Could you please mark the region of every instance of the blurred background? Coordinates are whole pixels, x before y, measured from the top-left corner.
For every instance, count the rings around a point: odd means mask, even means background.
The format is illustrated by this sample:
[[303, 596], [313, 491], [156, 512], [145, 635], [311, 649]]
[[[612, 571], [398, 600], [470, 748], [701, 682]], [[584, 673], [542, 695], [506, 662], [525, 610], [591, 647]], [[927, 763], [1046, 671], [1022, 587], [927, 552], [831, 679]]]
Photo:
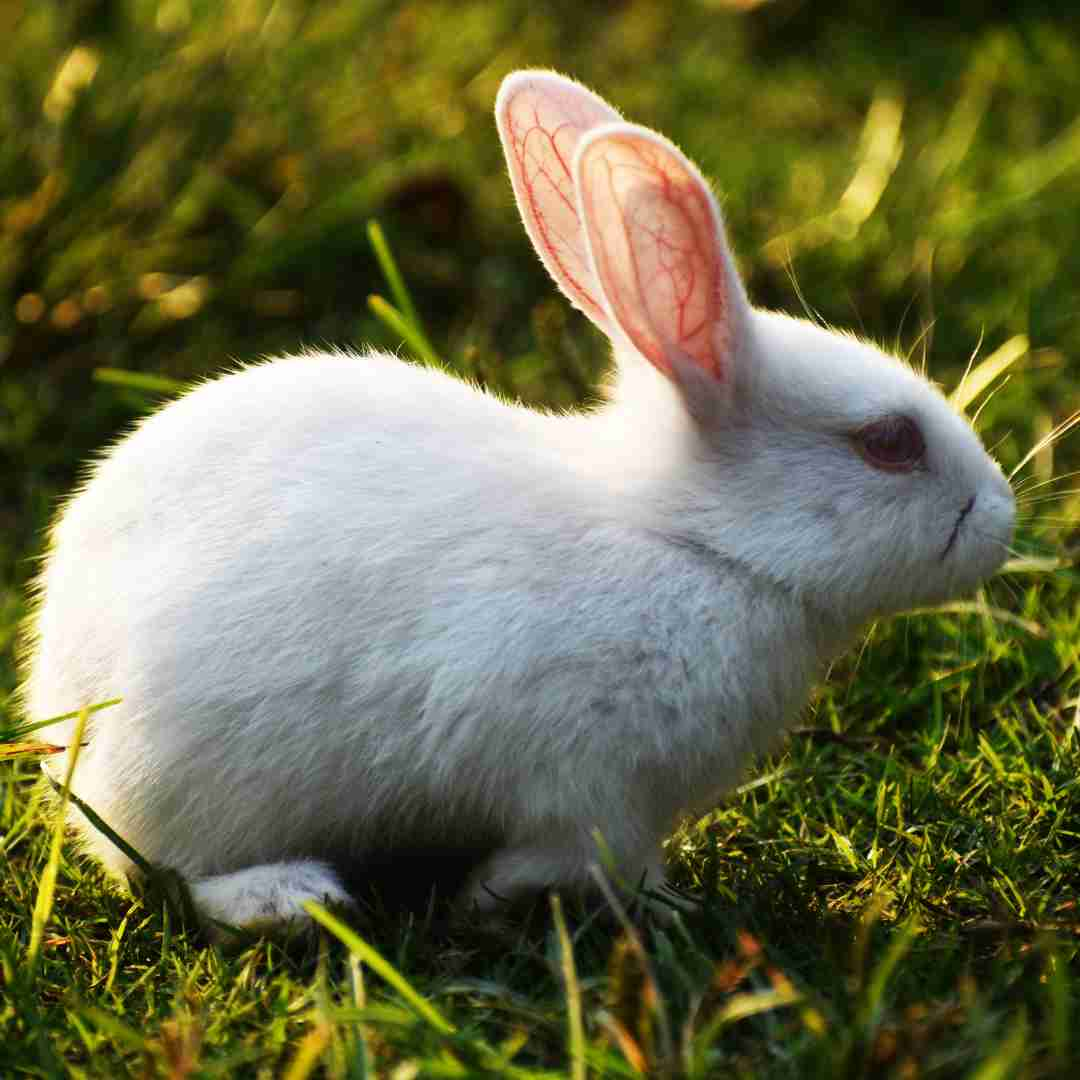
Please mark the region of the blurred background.
[[[13, 685], [12, 644], [47, 519], [84, 460], [154, 403], [154, 395], [94, 378], [103, 366], [190, 380], [243, 359], [307, 346], [402, 345], [368, 307], [368, 294], [387, 291], [366, 232], [371, 218], [381, 222], [436, 349], [454, 368], [527, 401], [562, 406], [587, 399], [607, 359], [602, 339], [550, 286], [518, 222], [490, 113], [500, 79], [517, 66], [553, 66], [595, 87], [628, 117], [672, 136], [715, 182], [751, 296], [756, 304], [816, 315], [907, 353], [946, 386], [955, 385], [973, 354], [1013, 359], [1010, 381], [986, 406], [979, 424], [1005, 463], [1018, 461], [1036, 437], [1080, 406], [1080, 20], [1039, 4], [682, 0], [672, 3], [607, 0], [1, 0], [0, 88], [0, 702]], [[1079, 456], [1078, 438], [1040, 456], [1040, 469], [1066, 471]]]

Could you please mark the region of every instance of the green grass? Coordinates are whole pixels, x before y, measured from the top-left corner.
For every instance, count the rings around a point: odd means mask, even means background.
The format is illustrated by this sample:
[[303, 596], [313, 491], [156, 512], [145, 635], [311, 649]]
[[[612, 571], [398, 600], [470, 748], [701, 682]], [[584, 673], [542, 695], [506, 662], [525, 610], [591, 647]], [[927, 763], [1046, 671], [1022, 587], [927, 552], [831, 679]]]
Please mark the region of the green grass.
[[[50, 838], [25, 790], [31, 770], [21, 765], [8, 780], [2, 827], [9, 860], [0, 941], [5, 987], [3, 1052], [9, 1072], [167, 1075], [189, 1053], [202, 1075], [234, 1075], [241, 1066], [283, 1069], [309, 1049], [329, 1075], [359, 1075], [365, 1055], [381, 1075], [393, 1064], [417, 1062], [423, 1075], [512, 1074], [503, 1054], [520, 1071], [569, 1070], [574, 1054], [571, 1002], [581, 1011], [586, 1066], [609, 1075], [633, 1075], [634, 1062], [654, 1076], [666, 1065], [692, 1076], [1007, 1075], [1059, 1075], [1079, 1060], [1076, 989], [1080, 821], [1075, 686], [1054, 685], [1063, 640], [1076, 640], [1076, 616], [1042, 626], [1047, 638], [965, 616], [902, 619], [875, 636], [856, 673], [838, 673], [783, 757], [768, 762], [734, 799], [675, 838], [669, 850], [676, 882], [704, 896], [704, 910], [672, 928], [647, 926], [631, 934], [614, 919], [571, 919], [576, 976], [568, 976], [557, 932], [542, 904], [525, 926], [448, 928], [437, 915], [387, 911], [373, 899], [355, 926], [365, 942], [352, 950], [258, 942], [232, 955], [200, 948], [154, 903], [117, 896], [66, 848], [59, 866], [55, 904], [34, 973], [26, 968], [30, 920]], [[369, 950], [375, 948], [414, 989], [405, 995], [379, 972]], [[1043, 593], [1040, 608], [1063, 599]]]
[[[0, 11], [7, 48], [0, 87], [0, 737], [16, 736], [14, 639], [52, 504], [75, 481], [78, 463], [173, 387], [242, 358], [312, 344], [402, 346], [531, 402], [565, 406], [587, 398], [605, 361], [602, 341], [557, 297], [530, 253], [512, 207], [489, 112], [500, 77], [517, 65], [555, 65], [594, 85], [629, 116], [673, 135], [716, 181], [750, 292], [758, 304], [813, 311], [919, 356], [945, 385], [957, 384], [972, 352], [1010, 362], [1005, 383], [983, 392], [979, 426], [1009, 468], [1080, 404], [1080, 24], [1026, 4], [1005, 19], [963, 2], [934, 18], [857, 0], [835, 9], [780, 0], [739, 15], [718, 0], [682, 3], [395, 2], [26, 1]], [[702, 898], [702, 910], [668, 928], [541, 902], [528, 920], [504, 926], [448, 926], [442, 910], [371, 895], [349, 931], [333, 926], [318, 942], [254, 942], [232, 953], [202, 948], [159, 898], [119, 895], [52, 830], [29, 760], [0, 764], [0, 1076], [335, 1076], [591, 1075], [1065, 1077], [1080, 1067], [1080, 616], [1072, 558], [1080, 442], [1068, 436], [1025, 465], [1033, 499], [1017, 545], [1066, 564], [995, 579], [977, 604], [884, 622], [834, 671], [780, 755], [762, 762], [725, 804], [671, 841], [672, 878]], [[412, 297], [391, 280], [370, 220], [379, 219]]]

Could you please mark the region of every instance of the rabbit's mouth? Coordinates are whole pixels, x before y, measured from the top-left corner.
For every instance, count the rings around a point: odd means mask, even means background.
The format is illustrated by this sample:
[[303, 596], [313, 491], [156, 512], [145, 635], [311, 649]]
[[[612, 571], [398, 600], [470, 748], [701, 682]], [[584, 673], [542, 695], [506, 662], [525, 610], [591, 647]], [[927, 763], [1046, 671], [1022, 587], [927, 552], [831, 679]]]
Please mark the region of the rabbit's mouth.
[[955, 545], [961, 527], [964, 521], [974, 508], [976, 501], [976, 496], [973, 495], [964, 506], [959, 515], [954, 525], [946, 545], [941, 556], [941, 560], [943, 563]]

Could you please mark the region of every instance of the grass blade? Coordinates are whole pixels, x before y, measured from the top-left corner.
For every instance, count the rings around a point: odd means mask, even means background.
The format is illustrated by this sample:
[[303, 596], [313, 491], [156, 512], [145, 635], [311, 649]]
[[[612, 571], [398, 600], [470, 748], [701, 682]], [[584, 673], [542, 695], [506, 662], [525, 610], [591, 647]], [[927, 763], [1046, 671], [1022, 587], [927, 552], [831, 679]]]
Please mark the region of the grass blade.
[[572, 944], [563, 913], [561, 899], [557, 894], [552, 894], [550, 898], [552, 913], [560, 945], [562, 973], [567, 1001], [569, 1042], [572, 1080], [586, 1080], [585, 1040], [580, 985], [577, 976]]
[[99, 367], [94, 370], [93, 377], [96, 382], [124, 387], [147, 393], [170, 395], [180, 394], [188, 388], [188, 384], [165, 376], [110, 367]]
[[[115, 845], [148, 877], [153, 877], [156, 872], [155, 867], [139, 852], [102, 819], [93, 808], [65, 787], [59, 785], [46, 773], [46, 778], [55, 790], [60, 793], [65, 803], [69, 801], [76, 806], [85, 817]], [[81, 734], [82, 728], [78, 727], [77, 734]], [[76, 745], [82, 745], [80, 740]]]
[[1029, 341], [1026, 335], [1018, 334], [1009, 339], [1000, 346], [989, 356], [963, 377], [957, 388], [949, 396], [949, 402], [953, 407], [962, 412], [986, 389], [999, 378], [1010, 366], [1029, 353]]
[[421, 331], [381, 296], [372, 295], [368, 297], [368, 305], [375, 316], [403, 340], [419, 359], [427, 366], [440, 368], [444, 366], [441, 358], [435, 351]]
[[1045, 980], [1047, 992], [1047, 1021], [1051, 1051], [1056, 1065], [1063, 1070], [1069, 1059], [1070, 1027], [1070, 996], [1067, 971], [1067, 966], [1051, 939], [1047, 944], [1046, 969]]
[[0, 761], [11, 760], [18, 758], [35, 756], [44, 757], [64, 752], [65, 747], [39, 742], [14, 742], [2, 741], [0, 745]]
[[455, 1034], [456, 1028], [410, 984], [406, 978], [375, 949], [344, 923], [333, 915], [324, 906], [308, 900], [303, 906], [310, 916], [331, 933], [398, 992], [427, 1023], [444, 1035]]
[[331, 1029], [329, 1025], [321, 1023], [310, 1029], [300, 1042], [291, 1061], [283, 1075], [283, 1080], [305, 1080], [314, 1073], [330, 1041]]
[[396, 306], [410, 324], [422, 333], [422, 324], [417, 311], [393, 256], [380, 224], [372, 219], [367, 226], [367, 234]]
[[804, 999], [802, 995], [788, 984], [783, 987], [738, 993], [726, 1002], [695, 1039], [703, 1050], [708, 1050], [716, 1039], [722, 1029], [732, 1024], [751, 1017], [801, 1003]]
[[904, 925], [889, 945], [884, 956], [875, 968], [867, 986], [866, 995], [859, 1016], [859, 1025], [867, 1035], [877, 1026], [880, 1018], [884, 993], [889, 980], [905, 955], [909, 952], [920, 930], [919, 922], [913, 916]]
[[910, 616], [946, 614], [976, 615], [1019, 628], [1035, 638], [1044, 638], [1048, 635], [1044, 628], [1032, 620], [1021, 617], [1011, 612], [980, 601], [956, 601], [931, 607], [913, 608], [905, 614]]
[[1027, 1044], [1028, 1026], [1026, 1016], [1022, 1012], [1008, 1033], [988, 1059], [969, 1075], [970, 1080], [1003, 1080], [1016, 1075], [1017, 1067], [1023, 1058]]
[[48, 859], [40, 880], [32, 917], [31, 936], [25, 959], [26, 967], [31, 976], [36, 968], [45, 929], [52, 912], [60, 859], [66, 824], [65, 817], [68, 801], [71, 796], [71, 781], [76, 766], [90, 709], [84, 709], [79, 712], [61, 791], [60, 805], [52, 833]]
[[[665, 1065], [673, 1062], [674, 1044], [670, 1020], [654, 969], [640, 936], [599, 865], [592, 865], [591, 870], [592, 876], [623, 930], [630, 947], [637, 956], [644, 979], [644, 991], [646, 995], [646, 1004], [655, 1016], [661, 1045], [660, 1053]], [[595, 831], [594, 836], [602, 851], [607, 850], [599, 833]]]
[[[394, 304], [390, 305], [380, 297], [369, 297], [369, 305], [380, 320], [402, 335], [413, 350], [428, 366], [442, 366], [442, 362], [429, 340], [422, 322], [395, 261], [382, 229], [377, 221], [368, 221], [367, 233], [378, 262], [389, 287]], [[380, 310], [375, 303], [380, 300], [387, 310]]]
[[115, 698], [89, 706], [85, 710], [77, 710], [39, 721], [28, 723], [16, 724], [9, 728], [0, 728], [0, 744], [25, 739], [29, 734], [48, 726], [79, 717], [83, 711], [90, 715], [120, 703], [121, 698]]
[[111, 1040], [120, 1046], [137, 1053], [151, 1054], [155, 1048], [137, 1028], [123, 1021], [113, 1013], [99, 1007], [81, 1002], [77, 1002], [72, 1006], [75, 1012], [89, 1021], [102, 1033], [108, 1035]]

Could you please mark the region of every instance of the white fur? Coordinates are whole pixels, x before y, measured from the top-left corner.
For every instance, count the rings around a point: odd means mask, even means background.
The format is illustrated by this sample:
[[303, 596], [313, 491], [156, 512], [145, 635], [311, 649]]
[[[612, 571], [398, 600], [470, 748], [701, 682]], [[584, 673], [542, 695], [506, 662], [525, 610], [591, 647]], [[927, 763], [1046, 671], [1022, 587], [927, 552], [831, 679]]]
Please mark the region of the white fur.
[[191, 898], [204, 923], [205, 930], [213, 940], [229, 944], [233, 939], [232, 928], [237, 927], [249, 933], [295, 926], [305, 930], [311, 923], [303, 904], [308, 901], [349, 908], [354, 903], [330, 867], [313, 859], [260, 865], [195, 881], [191, 885]]
[[[588, 414], [544, 415], [498, 400], [457, 379], [380, 354], [299, 356], [257, 364], [203, 385], [149, 418], [104, 456], [57, 522], [41, 588], [25, 707], [38, 719], [116, 696], [123, 704], [94, 715], [73, 789], [146, 857], [186, 874], [204, 915], [243, 926], [292, 920], [305, 897], [344, 897], [329, 866], [362, 865], [368, 852], [444, 846], [489, 850], [464, 895], [482, 906], [543, 887], [586, 885], [598, 828], [629, 879], [662, 880], [660, 844], [682, 814], [710, 806], [798, 712], [813, 681], [872, 616], [945, 599], [972, 588], [1001, 564], [1013, 525], [1013, 495], [967, 423], [918, 374], [862, 342], [747, 306], [715, 207], [692, 165], [660, 137], [601, 115], [579, 141], [569, 190], [592, 237], [574, 234], [549, 267], [574, 301], [613, 336], [618, 370], [608, 403]], [[722, 290], [722, 321], [681, 349], [676, 322], [659, 310], [641, 330], [615, 314], [636, 287], [602, 264], [605, 212], [639, 225], [641, 199], [661, 198], [647, 235], [670, 237], [691, 197], [710, 209], [702, 269]], [[899, 474], [873, 468], [853, 449], [851, 432], [891, 412], [915, 418], [927, 440], [925, 467]], [[497, 108], [509, 160], [524, 121], [514, 106], [595, 110], [568, 79], [525, 71], [507, 79]], [[678, 194], [665, 204], [657, 189], [629, 187], [625, 207], [605, 210], [588, 165], [606, 152], [657, 157]], [[541, 247], [549, 210], [536, 177], [549, 160], [531, 149], [510, 161], [516, 191], [537, 194], [529, 230]], [[104, 836], [76, 817], [87, 847], [117, 874], [134, 869]], [[686, 276], [650, 277], [648, 296]], [[720, 357], [721, 376], [707, 372], [708, 357]], [[639, 235], [634, 259], [652, 257]]]

